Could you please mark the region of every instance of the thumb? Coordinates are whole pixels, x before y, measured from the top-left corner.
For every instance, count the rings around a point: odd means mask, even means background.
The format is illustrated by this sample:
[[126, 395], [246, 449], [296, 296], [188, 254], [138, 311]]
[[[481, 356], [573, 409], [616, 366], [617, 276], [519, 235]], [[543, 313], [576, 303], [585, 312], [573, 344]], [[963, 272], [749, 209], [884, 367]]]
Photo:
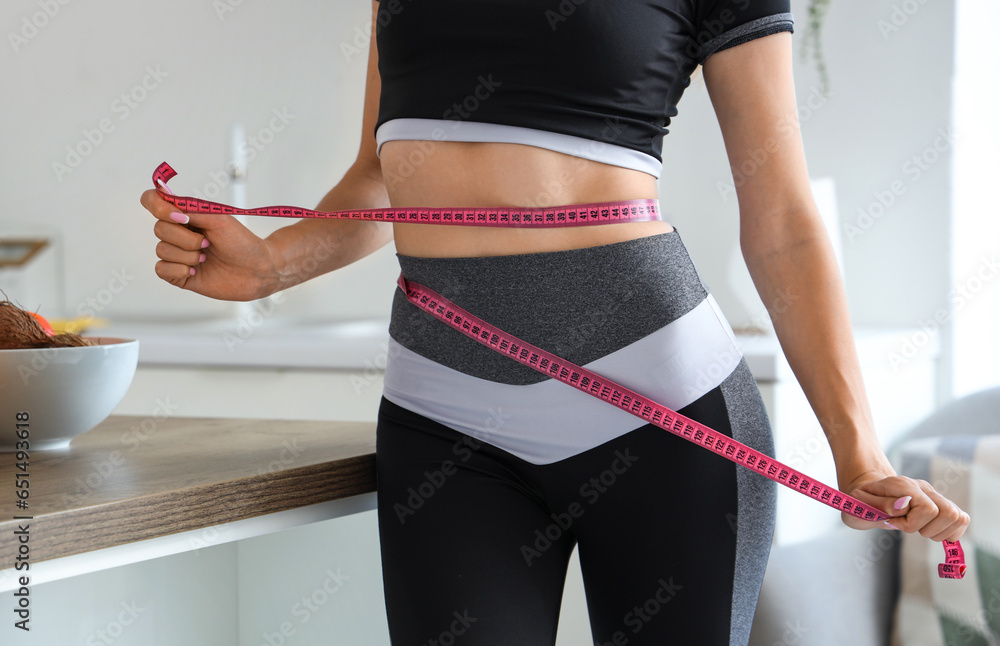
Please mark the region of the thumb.
[[241, 233], [249, 230], [241, 222], [231, 215], [227, 214], [199, 213], [185, 213], [188, 219], [185, 225], [190, 229], [201, 234], [210, 240], [227, 237], [237, 232]]
[[895, 476], [860, 483], [852, 491], [846, 492], [851, 495], [892, 517], [902, 516], [906, 514], [914, 495], [919, 495], [919, 490], [910, 479]]

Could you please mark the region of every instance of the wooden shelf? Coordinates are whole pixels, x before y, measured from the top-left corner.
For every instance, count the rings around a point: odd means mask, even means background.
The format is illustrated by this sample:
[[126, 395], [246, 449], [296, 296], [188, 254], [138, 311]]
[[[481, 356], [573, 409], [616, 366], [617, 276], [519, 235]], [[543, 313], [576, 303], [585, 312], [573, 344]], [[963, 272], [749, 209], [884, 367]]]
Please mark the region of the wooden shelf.
[[[20, 523], [30, 522], [30, 563], [38, 562], [298, 508], [375, 491], [374, 423], [186, 418], [157, 419], [134, 416], [113, 416], [94, 429], [74, 439], [67, 450], [30, 453], [28, 510], [17, 509], [14, 491], [15, 453], [0, 453], [0, 482], [7, 483], [1, 496], [0, 557], [4, 567], [12, 567], [19, 548], [14, 531]], [[34, 516], [30, 521], [10, 520], [17, 515]]]

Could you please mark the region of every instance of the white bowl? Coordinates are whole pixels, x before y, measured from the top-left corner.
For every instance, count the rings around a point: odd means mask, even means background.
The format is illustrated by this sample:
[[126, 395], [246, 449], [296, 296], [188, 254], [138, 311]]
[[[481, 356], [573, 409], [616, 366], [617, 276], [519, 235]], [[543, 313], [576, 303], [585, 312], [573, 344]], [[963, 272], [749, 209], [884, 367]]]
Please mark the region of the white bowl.
[[33, 349], [0, 349], [0, 452], [18, 450], [17, 430], [27, 429], [28, 450], [58, 449], [68, 446], [72, 438], [93, 428], [109, 416], [127, 392], [135, 373], [138, 357], [138, 341], [118, 338], [95, 338], [97, 345], [78, 347]]

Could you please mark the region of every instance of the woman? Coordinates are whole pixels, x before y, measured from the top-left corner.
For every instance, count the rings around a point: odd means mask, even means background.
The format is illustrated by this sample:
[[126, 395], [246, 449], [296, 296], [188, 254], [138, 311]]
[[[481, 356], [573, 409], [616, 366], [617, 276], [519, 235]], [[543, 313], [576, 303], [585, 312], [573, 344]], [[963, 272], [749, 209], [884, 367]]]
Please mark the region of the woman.
[[[662, 136], [693, 71], [700, 63], [734, 169], [762, 148], [770, 154], [738, 187], [742, 252], [790, 363], [829, 436], [841, 489], [894, 516], [894, 526], [936, 540], [958, 540], [970, 519], [928, 484], [895, 475], [876, 439], [852, 340], [843, 286], [809, 187], [796, 113], [791, 70], [791, 19], [787, 0], [709, 0], [387, 1], [372, 6], [378, 45], [370, 53], [361, 147], [356, 162], [317, 207], [325, 211], [395, 206], [547, 206], [656, 198]], [[664, 431], [481, 347], [413, 306], [397, 290], [390, 329], [392, 341], [377, 436], [380, 539], [390, 633], [394, 643], [553, 644], [568, 556], [578, 543], [594, 639], [599, 644], [746, 644], [773, 530], [773, 484]], [[767, 418], [751, 375], [732, 344], [731, 332], [694, 270], [676, 231], [663, 220], [556, 229], [503, 229], [327, 220], [305, 220], [260, 239], [230, 217], [179, 213], [149, 190], [141, 202], [157, 219], [157, 275], [173, 284], [218, 299], [245, 300], [263, 297], [358, 260], [394, 239], [403, 273], [508, 332], [626, 385], [764, 452], [773, 451]], [[844, 517], [856, 529], [872, 525]]]

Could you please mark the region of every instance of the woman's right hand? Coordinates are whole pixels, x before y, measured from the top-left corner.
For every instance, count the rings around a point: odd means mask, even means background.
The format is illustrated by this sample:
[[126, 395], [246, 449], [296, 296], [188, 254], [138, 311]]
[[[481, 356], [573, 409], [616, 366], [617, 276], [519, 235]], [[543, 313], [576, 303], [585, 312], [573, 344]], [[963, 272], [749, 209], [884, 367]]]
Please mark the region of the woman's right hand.
[[181, 288], [220, 300], [245, 301], [265, 297], [271, 293], [277, 272], [273, 253], [269, 243], [253, 233], [235, 218], [225, 214], [182, 213], [173, 205], [166, 201], [155, 190], [149, 189], [142, 194], [140, 202], [156, 219], [153, 232], [160, 241], [156, 247], [156, 254], [160, 259], [155, 266], [155, 272], [162, 279]]

